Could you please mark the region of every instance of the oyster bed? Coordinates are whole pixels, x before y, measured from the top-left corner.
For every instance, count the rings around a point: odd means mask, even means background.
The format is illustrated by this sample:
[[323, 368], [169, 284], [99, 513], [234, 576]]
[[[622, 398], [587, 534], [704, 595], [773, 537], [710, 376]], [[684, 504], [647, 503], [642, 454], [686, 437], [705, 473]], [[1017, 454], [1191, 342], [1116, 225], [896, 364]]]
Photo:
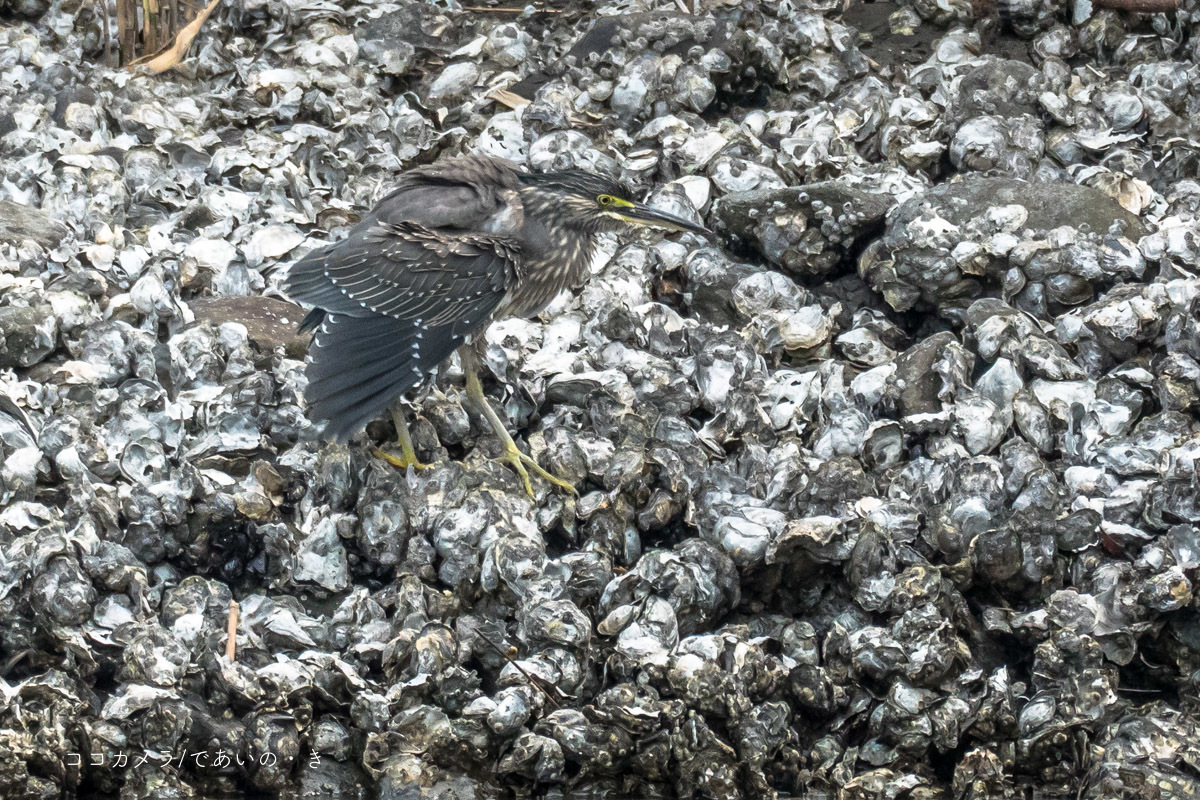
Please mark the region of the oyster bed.
[[[1144, 16], [1101, 8], [1076, 26], [1055, 3], [853, 5], [826, 0], [735, 2], [547, 4], [522, 13], [443, 3], [361, 4], [348, 0], [243, 0], [218, 9], [179, 70], [158, 76], [104, 68], [102, 28], [90, 3], [13, 0], [0, 31], [0, 736], [0, 798], [191, 798], [239, 793], [336, 798], [650, 797], [759, 798], [823, 791], [844, 798], [1127, 797], [1200, 797], [1200, 618], [1194, 584], [1200, 561], [1200, 67], [1200, 1], [1183, 0], [1177, 13]], [[619, 176], [662, 208], [702, 219], [719, 235], [612, 239], [589, 284], [535, 320], [505, 320], [489, 329], [490, 395], [539, 462], [581, 486], [578, 501], [539, 483], [531, 500], [464, 402], [454, 364], [414, 400], [417, 453], [438, 466], [405, 475], [352, 446], [324, 444], [303, 415], [304, 341], [278, 288], [289, 262], [343, 232], [405, 166], [472, 150], [520, 160], [536, 171], [583, 167]], [[239, 604], [235, 658], [225, 656], [231, 600]], [[392, 426], [380, 419], [364, 438], [386, 443]]]

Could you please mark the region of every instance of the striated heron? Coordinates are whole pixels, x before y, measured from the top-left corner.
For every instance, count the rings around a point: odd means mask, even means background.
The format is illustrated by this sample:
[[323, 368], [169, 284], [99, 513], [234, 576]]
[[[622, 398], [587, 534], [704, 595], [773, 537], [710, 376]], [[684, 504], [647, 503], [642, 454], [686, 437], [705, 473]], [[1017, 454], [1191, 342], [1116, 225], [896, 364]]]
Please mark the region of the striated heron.
[[628, 199], [630, 193], [617, 183], [602, 176], [581, 171], [534, 174], [522, 172], [509, 162], [480, 156], [469, 156], [412, 169], [402, 175], [397, 186], [339, 242], [312, 252], [291, 267], [285, 289], [293, 299], [314, 306], [301, 325], [301, 331], [313, 331], [306, 398], [312, 420], [326, 423], [325, 434], [342, 441], [390, 406], [402, 457], [376, 450], [378, 456], [399, 467], [420, 467], [398, 399], [458, 348], [465, 375], [467, 397], [486, 418], [505, 449], [505, 457], [533, 494], [527, 468], [559, 487], [574, 492], [573, 486], [547, 472], [519, 449], [483, 393], [478, 374], [484, 330], [493, 318], [536, 316], [560, 291], [579, 285], [588, 274], [598, 233], [639, 225], [706, 233], [703, 227]]

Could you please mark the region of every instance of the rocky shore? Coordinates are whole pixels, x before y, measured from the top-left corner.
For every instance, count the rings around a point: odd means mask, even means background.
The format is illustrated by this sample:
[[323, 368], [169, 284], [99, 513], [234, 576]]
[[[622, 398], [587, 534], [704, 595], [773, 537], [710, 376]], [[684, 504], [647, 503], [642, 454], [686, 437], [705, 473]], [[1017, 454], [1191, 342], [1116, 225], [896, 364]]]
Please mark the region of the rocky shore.
[[[217, 8], [179, 69], [161, 74], [105, 67], [98, 6], [71, 1], [6, 0], [0, 45], [0, 798], [169, 798], [835, 798], [840, 800], [1200, 797], [1200, 604], [1194, 590], [1200, 553], [1200, 2], [1160, 15], [1035, 3], [624, 0], [530, 4], [237, 0]], [[589, 283], [535, 320], [498, 321], [489, 331], [487, 391], [524, 448], [580, 488], [576, 499], [539, 482], [529, 498], [483, 423], [465, 409], [461, 371], [452, 363], [412, 399], [417, 453], [435, 467], [403, 473], [369, 455], [393, 435], [384, 418], [347, 446], [324, 442], [305, 417], [302, 313], [278, 289], [291, 261], [342, 234], [405, 167], [470, 151], [512, 159], [536, 171], [581, 167], [615, 176], [660, 208], [705, 221], [715, 236], [645, 234], [609, 241]]]

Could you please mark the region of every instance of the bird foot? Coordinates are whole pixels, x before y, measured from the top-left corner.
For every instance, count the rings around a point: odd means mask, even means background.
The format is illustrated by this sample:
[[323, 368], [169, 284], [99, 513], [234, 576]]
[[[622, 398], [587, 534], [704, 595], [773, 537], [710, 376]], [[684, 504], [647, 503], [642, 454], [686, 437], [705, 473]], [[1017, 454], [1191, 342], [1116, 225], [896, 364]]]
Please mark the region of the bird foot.
[[376, 457], [386, 462], [399, 469], [406, 469], [410, 466], [417, 470], [424, 470], [432, 467], [434, 465], [424, 463], [419, 461], [414, 453], [408, 453], [398, 456], [387, 452], [378, 448], [373, 448], [371, 452]]
[[528, 470], [532, 470], [539, 476], [548, 482], [573, 495], [578, 495], [577, 491], [571, 483], [554, 475], [543, 468], [530, 456], [522, 452], [513, 444], [509, 444], [501, 459], [510, 464], [522, 479], [525, 488], [530, 497], [534, 497], [533, 489]]

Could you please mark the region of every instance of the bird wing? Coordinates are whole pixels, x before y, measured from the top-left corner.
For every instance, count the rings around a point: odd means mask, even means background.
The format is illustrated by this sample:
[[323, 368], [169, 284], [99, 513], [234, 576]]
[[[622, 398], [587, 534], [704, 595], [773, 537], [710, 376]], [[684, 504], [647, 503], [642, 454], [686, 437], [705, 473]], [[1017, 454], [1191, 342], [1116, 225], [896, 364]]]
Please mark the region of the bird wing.
[[[481, 189], [448, 182], [444, 175], [425, 176], [413, 173], [342, 241], [313, 252], [292, 267], [285, 284], [290, 297], [317, 307], [304, 324], [317, 330], [310, 349], [309, 384], [306, 394], [313, 420], [327, 420], [327, 434], [340, 440], [368, 422], [445, 359], [489, 318], [516, 280], [520, 253], [516, 240], [506, 235], [519, 220], [519, 199], [502, 185]], [[493, 229], [493, 234], [465, 231], [473, 216], [475, 231]]]
[[312, 253], [293, 267], [286, 281], [286, 291], [292, 298], [315, 306], [329, 313], [356, 316], [382, 315], [406, 321], [419, 320], [431, 326], [453, 323], [477, 324], [496, 307], [515, 279], [519, 248], [513, 240], [498, 236], [439, 233], [412, 222], [386, 223], [376, 222], [337, 245]]

